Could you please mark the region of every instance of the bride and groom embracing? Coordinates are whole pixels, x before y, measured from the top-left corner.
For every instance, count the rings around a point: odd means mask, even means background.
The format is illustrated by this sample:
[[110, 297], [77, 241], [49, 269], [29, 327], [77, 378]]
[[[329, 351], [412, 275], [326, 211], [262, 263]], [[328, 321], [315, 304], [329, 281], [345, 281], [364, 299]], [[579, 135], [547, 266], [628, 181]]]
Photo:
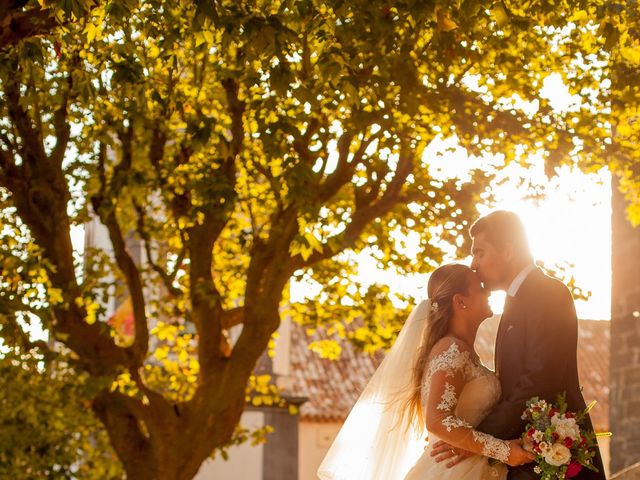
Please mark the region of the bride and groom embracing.
[[[533, 462], [534, 456], [520, 440], [526, 424], [522, 416], [527, 401], [534, 396], [552, 403], [558, 394], [565, 393], [568, 411], [579, 412], [586, 408], [579, 384], [577, 365], [578, 322], [571, 293], [563, 283], [546, 275], [534, 264], [522, 222], [513, 212], [496, 211], [474, 222], [471, 228], [473, 262], [470, 268], [461, 264], [444, 265], [433, 271], [428, 283], [428, 297], [413, 310], [394, 344], [360, 396], [318, 470], [321, 480], [405, 480], [470, 479], [523, 480], [541, 478]], [[487, 300], [491, 290], [506, 290], [507, 296], [496, 339], [494, 372], [482, 365], [473, 347], [478, 326], [492, 314]], [[584, 468], [571, 477], [580, 480], [606, 478], [598, 449], [591, 461], [597, 471]], [[582, 428], [594, 431], [588, 415]], [[428, 444], [423, 441], [425, 428], [428, 432]]]

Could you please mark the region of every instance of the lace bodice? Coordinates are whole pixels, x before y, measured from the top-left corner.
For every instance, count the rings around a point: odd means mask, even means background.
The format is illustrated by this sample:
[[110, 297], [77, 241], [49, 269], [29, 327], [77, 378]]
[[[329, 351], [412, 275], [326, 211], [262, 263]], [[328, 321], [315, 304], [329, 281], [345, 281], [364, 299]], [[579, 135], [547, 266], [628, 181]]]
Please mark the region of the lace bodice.
[[500, 383], [495, 375], [481, 364], [474, 352], [460, 340], [449, 337], [445, 337], [434, 346], [432, 357], [425, 372], [422, 387], [422, 399], [423, 409], [426, 413], [427, 427], [430, 433], [451, 444], [470, 451], [506, 462], [510, 453], [508, 443], [473, 429], [482, 421], [499, 399], [501, 394]]

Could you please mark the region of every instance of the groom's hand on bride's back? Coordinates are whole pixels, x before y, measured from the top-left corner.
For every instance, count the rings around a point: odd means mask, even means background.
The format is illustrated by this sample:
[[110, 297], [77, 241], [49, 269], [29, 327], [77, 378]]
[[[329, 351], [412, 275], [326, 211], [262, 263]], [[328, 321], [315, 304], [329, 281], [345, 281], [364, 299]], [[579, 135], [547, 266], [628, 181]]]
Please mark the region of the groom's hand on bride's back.
[[467, 458], [472, 455], [472, 453], [455, 447], [443, 441], [437, 441], [433, 446], [430, 455], [435, 458], [436, 463], [437, 462], [449, 461], [446, 465], [449, 468], [453, 467]]

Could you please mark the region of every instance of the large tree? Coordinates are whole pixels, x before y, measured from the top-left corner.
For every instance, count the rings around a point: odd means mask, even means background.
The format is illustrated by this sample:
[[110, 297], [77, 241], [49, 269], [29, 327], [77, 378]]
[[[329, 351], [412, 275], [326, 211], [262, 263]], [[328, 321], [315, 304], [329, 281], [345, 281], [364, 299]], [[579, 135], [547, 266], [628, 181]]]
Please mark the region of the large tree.
[[[503, 163], [521, 160], [528, 152], [542, 151], [551, 169], [571, 153], [588, 160], [602, 152], [604, 137], [592, 128], [600, 113], [588, 100], [601, 81], [600, 70], [575, 72], [583, 58], [601, 51], [573, 37], [591, 36], [588, 17], [566, 7], [542, 3], [528, 9], [513, 9], [505, 2], [472, 0], [458, 3], [414, 1], [247, 1], [191, 2], [155, 0], [131, 7], [126, 16], [107, 17], [107, 6], [95, 5], [85, 17], [48, 36], [29, 37], [0, 54], [0, 175], [2, 219], [2, 274], [0, 297], [3, 339], [15, 351], [59, 359], [110, 387], [97, 390], [91, 403], [129, 477], [139, 479], [189, 479], [212, 452], [245, 436], [236, 429], [250, 389], [270, 391], [251, 373], [280, 323], [292, 278], [321, 285], [322, 292], [286, 309], [300, 321], [337, 327], [362, 315], [367, 323], [352, 340], [385, 346], [399, 327], [384, 286], [353, 288], [353, 253], [367, 249], [382, 266], [407, 274], [427, 272], [442, 259], [442, 242], [457, 246], [489, 182], [492, 166], [465, 179], [439, 180], [423, 152], [432, 141], [452, 135], [473, 155], [498, 154]], [[556, 112], [540, 94], [544, 77], [551, 71], [562, 71], [585, 101], [569, 112]], [[71, 229], [90, 221], [103, 225], [110, 246], [92, 245], [81, 258], [72, 248]], [[107, 300], [128, 297], [133, 319], [131, 336], [124, 336], [105, 317]], [[26, 325], [39, 322], [51, 341], [35, 343], [23, 334]], [[401, 244], [411, 235], [421, 250], [416, 259]], [[231, 344], [225, 332], [234, 325], [242, 325], [238, 339]], [[133, 244], [142, 246], [143, 255], [133, 253]]]

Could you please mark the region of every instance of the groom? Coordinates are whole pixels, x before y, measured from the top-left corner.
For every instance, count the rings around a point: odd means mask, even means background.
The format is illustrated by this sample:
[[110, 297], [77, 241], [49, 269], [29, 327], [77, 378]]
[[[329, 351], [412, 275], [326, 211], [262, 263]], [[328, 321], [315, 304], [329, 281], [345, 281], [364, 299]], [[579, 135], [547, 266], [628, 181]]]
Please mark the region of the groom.
[[[520, 438], [526, 423], [520, 418], [528, 399], [537, 396], [550, 402], [555, 401], [558, 393], [565, 392], [568, 410], [576, 412], [586, 408], [578, 381], [577, 358], [578, 323], [571, 293], [563, 283], [544, 274], [535, 264], [529, 248], [523, 224], [516, 214], [506, 211], [496, 211], [477, 220], [470, 228], [473, 260], [471, 266], [478, 274], [485, 287], [491, 290], [506, 290], [507, 296], [496, 339], [495, 358], [496, 371], [502, 387], [502, 399], [476, 429], [503, 439]], [[450, 460], [449, 466], [460, 462], [469, 455], [442, 444], [433, 449], [438, 461]], [[605, 475], [600, 452], [592, 459], [598, 473], [584, 468], [575, 478], [581, 480], [605, 480]], [[508, 480], [538, 479], [533, 463], [518, 467], [509, 467]], [[593, 429], [588, 416], [583, 427]]]

